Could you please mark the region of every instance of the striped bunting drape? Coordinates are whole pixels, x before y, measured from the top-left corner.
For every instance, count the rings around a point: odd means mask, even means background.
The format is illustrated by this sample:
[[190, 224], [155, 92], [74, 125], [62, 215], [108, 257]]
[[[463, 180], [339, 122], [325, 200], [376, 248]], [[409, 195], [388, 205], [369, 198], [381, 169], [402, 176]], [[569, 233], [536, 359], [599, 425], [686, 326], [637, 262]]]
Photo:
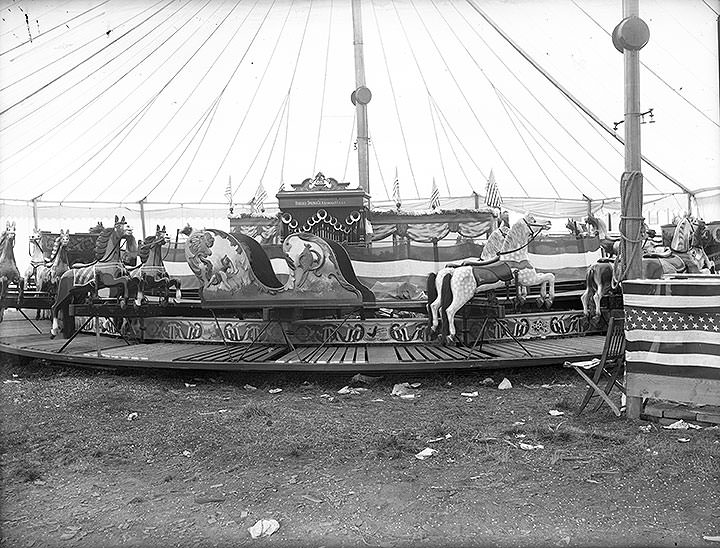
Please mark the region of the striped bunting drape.
[[623, 291], [627, 345], [626, 349], [627, 371], [632, 372], [671, 376], [720, 379], [720, 279], [693, 278], [689, 279], [649, 280], [635, 280], [622, 282]]

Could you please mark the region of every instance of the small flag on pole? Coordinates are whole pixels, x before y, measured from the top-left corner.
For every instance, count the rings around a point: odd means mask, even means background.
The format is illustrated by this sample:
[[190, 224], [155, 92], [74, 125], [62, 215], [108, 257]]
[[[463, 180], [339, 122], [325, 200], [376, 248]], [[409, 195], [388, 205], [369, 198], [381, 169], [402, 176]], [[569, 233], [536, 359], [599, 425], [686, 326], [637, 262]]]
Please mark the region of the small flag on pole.
[[440, 208], [440, 198], [439, 191], [434, 178], [433, 178], [431, 194], [430, 201], [430, 208], [435, 209]]
[[393, 184], [393, 188], [392, 193], [393, 199], [397, 208], [400, 209], [401, 205], [400, 189], [397, 169], [396, 167], [395, 178]]
[[502, 199], [495, 179], [493, 171], [491, 170], [487, 183], [486, 187], [486, 191], [485, 202], [487, 206], [495, 208], [500, 208], [502, 203]]
[[231, 176], [229, 176], [227, 185], [225, 191], [224, 195], [228, 202], [229, 202], [230, 206], [232, 206], [233, 200], [233, 195], [231, 181]]
[[267, 198], [267, 194], [261, 181], [251, 202], [252, 213], [262, 213], [265, 211], [264, 202]]

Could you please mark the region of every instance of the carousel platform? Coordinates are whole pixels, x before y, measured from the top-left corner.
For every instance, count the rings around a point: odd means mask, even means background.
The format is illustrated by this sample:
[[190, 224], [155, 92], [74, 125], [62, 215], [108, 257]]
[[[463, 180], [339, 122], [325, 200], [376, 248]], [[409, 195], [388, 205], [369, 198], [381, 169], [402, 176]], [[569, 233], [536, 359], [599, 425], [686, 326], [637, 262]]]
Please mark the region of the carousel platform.
[[[7, 310], [0, 326], [0, 352], [8, 354], [78, 366], [101, 367], [136, 367], [236, 371], [313, 371], [320, 372], [411, 371], [459, 369], [496, 369], [550, 365], [592, 358], [601, 354], [605, 337], [601, 335], [572, 335], [533, 339], [514, 339], [486, 341], [473, 347], [444, 346], [419, 340], [377, 343], [364, 341], [345, 343], [319, 341], [314, 344], [294, 344], [288, 339], [286, 343], [256, 339], [248, 342], [230, 340], [190, 342], [169, 339], [144, 342], [101, 333], [79, 332], [73, 340], [49, 338], [50, 320], [28, 320], [15, 310]], [[279, 323], [275, 328], [285, 329]]]

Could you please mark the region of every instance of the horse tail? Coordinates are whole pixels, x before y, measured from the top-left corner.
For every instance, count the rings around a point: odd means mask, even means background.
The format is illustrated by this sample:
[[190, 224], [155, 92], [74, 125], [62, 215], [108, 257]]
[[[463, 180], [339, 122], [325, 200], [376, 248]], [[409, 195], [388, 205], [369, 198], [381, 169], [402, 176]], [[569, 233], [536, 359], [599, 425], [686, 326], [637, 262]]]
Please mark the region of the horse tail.
[[586, 278], [586, 288], [581, 296], [581, 300], [585, 315], [588, 316], [590, 311], [590, 304], [594, 295], [597, 290], [595, 279], [595, 274], [597, 270], [597, 262], [587, 269]]
[[457, 272], [454, 270], [445, 275], [442, 281], [441, 292], [440, 315], [442, 326], [442, 332], [445, 336], [449, 334], [449, 326], [447, 313], [447, 309], [453, 301], [453, 294], [451, 286], [451, 282], [453, 275]]
[[430, 323], [432, 322], [432, 314], [430, 306], [437, 298], [437, 290], [436, 286], [437, 274], [432, 272], [428, 275], [427, 280], [426, 288], [427, 300], [426, 309], [428, 314], [428, 318]]

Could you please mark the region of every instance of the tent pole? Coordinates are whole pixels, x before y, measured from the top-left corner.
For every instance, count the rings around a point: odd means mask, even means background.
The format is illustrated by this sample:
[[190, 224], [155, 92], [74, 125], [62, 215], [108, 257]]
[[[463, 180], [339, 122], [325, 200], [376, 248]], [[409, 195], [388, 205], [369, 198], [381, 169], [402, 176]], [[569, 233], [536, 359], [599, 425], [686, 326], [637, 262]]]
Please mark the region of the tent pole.
[[352, 96], [353, 101], [356, 107], [357, 117], [357, 141], [359, 176], [359, 187], [370, 195], [369, 170], [368, 122], [367, 117], [367, 103], [370, 99], [369, 92], [365, 86], [365, 72], [363, 52], [362, 11], [360, 0], [352, 0], [353, 41], [354, 47], [356, 89]]
[[32, 199], [33, 220], [34, 222], [34, 229], [37, 230], [39, 229], [38, 211], [37, 206], [37, 197]]
[[[639, 61], [639, 51], [644, 44], [623, 45], [624, 65], [624, 99], [625, 113], [624, 119], [625, 137], [625, 170], [621, 182], [622, 208], [623, 222], [620, 230], [624, 237], [623, 247], [626, 269], [625, 279], [642, 279], [642, 241], [643, 220], [642, 213], [643, 191], [643, 180], [641, 168], [641, 140], [640, 123], [641, 119]], [[624, 22], [639, 20], [639, 0], [623, 0], [623, 12]]]
[[145, 198], [144, 198], [139, 201], [140, 209], [141, 225], [142, 237], [144, 241], [146, 238], [146, 230], [145, 215], [144, 204]]

